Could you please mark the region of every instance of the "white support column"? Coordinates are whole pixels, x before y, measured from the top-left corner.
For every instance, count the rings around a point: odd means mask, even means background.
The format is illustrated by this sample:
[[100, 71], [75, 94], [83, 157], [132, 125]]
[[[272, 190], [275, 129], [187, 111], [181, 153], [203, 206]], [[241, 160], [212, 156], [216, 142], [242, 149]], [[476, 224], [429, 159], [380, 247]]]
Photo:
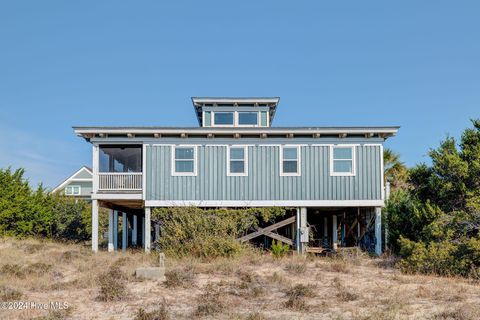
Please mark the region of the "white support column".
[[133, 216], [132, 239], [132, 245], [135, 246], [137, 245], [137, 235], [138, 231], [137, 226], [137, 216], [135, 213]]
[[114, 250], [114, 217], [113, 219], [114, 214], [114, 210], [110, 209], [109, 211], [108, 218], [108, 252], [113, 252]]
[[128, 223], [127, 216], [126, 212], [123, 212], [122, 215], [122, 251], [124, 251], [125, 252], [127, 248], [128, 238], [127, 236], [128, 232]]
[[332, 246], [334, 251], [336, 251], [338, 247], [337, 242], [338, 242], [338, 238], [337, 221], [337, 215], [333, 215], [332, 218]]
[[92, 174], [93, 172], [92, 179], [92, 190], [93, 194], [96, 194], [98, 190], [98, 182], [99, 162], [99, 149], [98, 145], [93, 145], [92, 154]]
[[375, 252], [378, 256], [381, 255], [382, 251], [382, 231], [381, 224], [382, 226], [381, 219], [382, 221], [381, 211], [381, 207], [376, 207], [375, 210], [375, 236], [376, 240], [375, 245]]
[[[385, 241], [385, 250], [389, 249], [388, 248], [388, 222], [387, 224], [388, 218], [388, 213], [385, 209], [384, 213], [385, 219], [384, 225]], [[385, 201], [387, 201], [389, 199], [390, 195], [390, 182], [387, 181], [385, 185]]]
[[118, 247], [118, 211], [114, 210], [113, 213], [113, 241], [114, 251], [117, 251]]
[[296, 219], [297, 225], [297, 252], [302, 254], [305, 253], [306, 248], [308, 244], [308, 240], [309, 234], [308, 236], [307, 219], [307, 208], [303, 207], [297, 209], [297, 215]]
[[92, 251], [97, 252], [98, 252], [98, 229], [99, 225], [98, 220], [98, 210], [99, 212], [98, 205], [98, 200], [92, 200], [92, 205], [91, 203], [92, 209]]
[[150, 253], [151, 245], [151, 208], [149, 207], [145, 207], [145, 236], [144, 234], [145, 242], [144, 246], [146, 254], [147, 253]]

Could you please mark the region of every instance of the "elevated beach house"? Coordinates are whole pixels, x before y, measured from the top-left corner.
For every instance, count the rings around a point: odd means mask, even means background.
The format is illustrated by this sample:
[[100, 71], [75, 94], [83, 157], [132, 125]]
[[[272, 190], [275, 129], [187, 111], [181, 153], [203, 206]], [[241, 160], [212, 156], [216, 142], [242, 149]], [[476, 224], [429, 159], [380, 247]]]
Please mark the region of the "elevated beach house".
[[[98, 251], [98, 212], [100, 206], [110, 209], [108, 250], [143, 245], [146, 252], [150, 251], [152, 238], [159, 235], [159, 227], [151, 223], [151, 209], [157, 207], [188, 206], [233, 208], [279, 206], [290, 208], [292, 213], [290, 218], [248, 235], [241, 240], [250, 240], [260, 235], [273, 238], [290, 244], [300, 252], [328, 249], [335, 250], [339, 247], [361, 246], [380, 255], [382, 248], [381, 210], [384, 205], [383, 142], [397, 133], [398, 127], [272, 127], [279, 98], [192, 98], [194, 110], [199, 123], [199, 127], [74, 127], [75, 133], [92, 144], [92, 250]], [[121, 220], [122, 232], [116, 232]]]

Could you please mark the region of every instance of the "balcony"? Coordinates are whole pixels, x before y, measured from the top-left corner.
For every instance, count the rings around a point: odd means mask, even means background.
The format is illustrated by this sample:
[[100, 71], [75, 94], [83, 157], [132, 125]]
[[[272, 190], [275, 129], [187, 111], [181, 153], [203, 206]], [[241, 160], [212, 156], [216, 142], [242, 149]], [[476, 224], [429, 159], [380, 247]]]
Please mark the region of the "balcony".
[[98, 191], [142, 191], [142, 173], [140, 172], [125, 173], [121, 172], [99, 172], [98, 175]]

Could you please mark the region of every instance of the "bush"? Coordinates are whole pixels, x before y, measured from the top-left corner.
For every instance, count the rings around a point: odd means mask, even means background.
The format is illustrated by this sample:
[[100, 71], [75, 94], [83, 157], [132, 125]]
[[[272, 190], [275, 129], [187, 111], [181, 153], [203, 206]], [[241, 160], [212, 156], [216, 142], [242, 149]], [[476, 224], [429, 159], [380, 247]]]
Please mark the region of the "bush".
[[134, 320], [167, 320], [171, 319], [170, 314], [170, 312], [167, 305], [165, 301], [163, 301], [158, 308], [152, 311], [148, 312], [143, 309], [144, 308], [139, 308], [135, 316]]
[[98, 279], [100, 286], [100, 293], [98, 297], [99, 301], [116, 301], [121, 300], [125, 298], [127, 294], [126, 283], [126, 276], [121, 270], [119, 266], [114, 264], [108, 271], [100, 275]]
[[0, 274], [5, 275], [7, 275], [19, 278], [25, 278], [25, 273], [22, 267], [23, 266], [21, 266], [17, 264], [4, 264], [0, 269]]
[[27, 237], [31, 236], [71, 240], [77, 241], [88, 240], [90, 237], [91, 223], [90, 204], [84, 200], [75, 199], [61, 195], [49, 193], [42, 185], [35, 189], [32, 188], [24, 177], [24, 169], [18, 169], [13, 172], [8, 168], [6, 169], [0, 169], [0, 234], [9, 236], [22, 237]]
[[306, 262], [290, 262], [285, 267], [287, 271], [295, 275], [296, 274], [302, 274], [306, 272], [307, 266]]
[[164, 283], [166, 287], [174, 288], [177, 287], [189, 287], [193, 285], [194, 279], [196, 274], [194, 269], [190, 267], [186, 267], [188, 268], [170, 270], [165, 272], [165, 277], [166, 279]]
[[314, 285], [307, 285], [299, 284], [287, 290], [286, 294], [287, 300], [285, 303], [285, 307], [290, 308], [288, 309], [303, 310], [308, 309], [307, 305], [304, 298], [311, 298], [315, 297]]
[[466, 240], [460, 243], [454, 243], [450, 241], [432, 242], [427, 243], [421, 242], [415, 242], [401, 237], [400, 242], [401, 249], [400, 253], [403, 258], [399, 263], [400, 268], [405, 272], [410, 273], [416, 273], [435, 274], [445, 276], [452, 276], [457, 275], [480, 279], [480, 240], [474, 238]]
[[206, 210], [194, 207], [176, 208], [157, 208], [153, 210], [153, 219], [161, 221], [161, 236], [158, 244], [161, 250], [168, 255], [178, 257], [191, 256], [203, 258], [228, 257], [234, 256], [245, 250], [246, 246], [240, 243], [236, 239], [253, 228], [256, 228], [263, 224], [268, 223], [285, 214], [285, 208], [254, 208], [239, 210], [217, 209]]
[[282, 242], [273, 240], [271, 247], [271, 249], [272, 253], [275, 258], [281, 258], [285, 256], [288, 252], [290, 248], [291, 247], [287, 244], [283, 244]]
[[465, 130], [458, 144], [453, 137], [447, 137], [437, 149], [430, 150], [431, 165], [421, 164], [411, 169], [409, 175], [410, 189], [392, 193], [387, 205], [387, 220], [389, 235], [389, 242], [394, 253], [400, 254], [401, 260], [398, 265], [406, 272], [469, 277], [479, 279], [480, 275], [480, 120], [472, 120], [473, 127]]

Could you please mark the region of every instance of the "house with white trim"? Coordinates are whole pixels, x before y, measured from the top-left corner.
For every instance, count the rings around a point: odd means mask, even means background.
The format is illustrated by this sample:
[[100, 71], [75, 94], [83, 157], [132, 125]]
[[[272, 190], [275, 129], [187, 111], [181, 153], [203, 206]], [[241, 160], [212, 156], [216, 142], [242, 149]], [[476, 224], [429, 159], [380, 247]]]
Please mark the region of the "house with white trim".
[[52, 190], [52, 193], [58, 193], [80, 199], [89, 200], [91, 199], [92, 188], [93, 174], [92, 169], [86, 166], [83, 166], [62, 182]]
[[279, 206], [291, 209], [292, 217], [270, 228], [265, 228], [244, 239], [251, 239], [259, 235], [280, 240], [291, 245], [300, 252], [317, 252], [325, 249], [336, 250], [340, 247], [360, 246], [379, 255], [382, 251], [381, 210], [385, 203], [383, 160], [383, 143], [398, 132], [398, 126], [320, 127], [276, 127], [272, 125], [280, 98], [231, 98], [193, 97], [192, 102], [199, 127], [118, 127], [112, 126], [74, 127], [75, 133], [92, 144], [92, 250], [98, 251], [98, 207], [109, 208], [109, 251], [115, 250], [118, 224], [122, 221], [122, 249], [142, 245], [146, 252], [150, 251], [152, 238], [159, 235], [159, 228], [151, 224], [151, 212], [154, 207], [194, 206], [205, 208], [234, 208]]

